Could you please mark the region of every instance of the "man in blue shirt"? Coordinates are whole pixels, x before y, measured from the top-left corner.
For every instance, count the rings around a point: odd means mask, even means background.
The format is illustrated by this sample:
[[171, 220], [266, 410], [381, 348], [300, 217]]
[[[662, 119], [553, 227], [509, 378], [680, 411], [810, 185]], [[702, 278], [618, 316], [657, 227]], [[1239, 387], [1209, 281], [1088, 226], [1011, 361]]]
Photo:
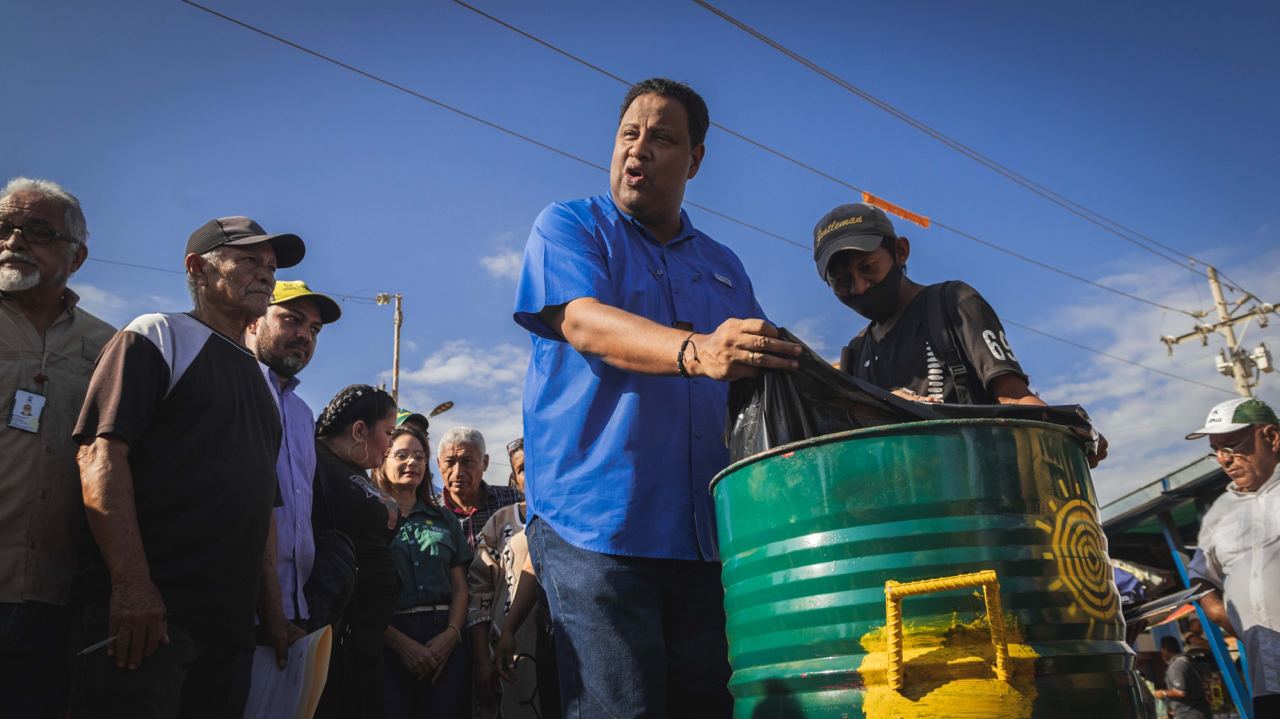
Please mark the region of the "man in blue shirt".
[[276, 466], [283, 505], [274, 509], [264, 564], [264, 580], [259, 594], [260, 640], [274, 645], [281, 669], [286, 665], [289, 645], [305, 634], [310, 616], [303, 590], [315, 561], [315, 545], [311, 522], [313, 487], [316, 463], [314, 414], [304, 400], [296, 394], [297, 374], [311, 361], [322, 326], [339, 320], [342, 311], [334, 299], [313, 291], [301, 280], [277, 281], [266, 314], [251, 325], [246, 334], [246, 345], [256, 353], [280, 413], [283, 433]]
[[728, 380], [755, 375], [763, 369], [795, 369], [800, 346], [782, 341], [764, 317], [741, 262], [732, 251], [695, 229], [681, 208], [685, 185], [700, 169], [709, 119], [704, 101], [688, 86], [653, 78], [633, 86], [624, 100], [611, 163], [609, 195], [549, 205], [538, 217], [526, 247], [513, 318], [532, 333], [533, 351], [525, 388], [526, 486], [531, 519], [527, 530], [534, 567], [546, 591], [553, 618], [566, 716], [729, 716], [731, 708], [720, 567], [709, 481], [730, 459], [723, 441]]

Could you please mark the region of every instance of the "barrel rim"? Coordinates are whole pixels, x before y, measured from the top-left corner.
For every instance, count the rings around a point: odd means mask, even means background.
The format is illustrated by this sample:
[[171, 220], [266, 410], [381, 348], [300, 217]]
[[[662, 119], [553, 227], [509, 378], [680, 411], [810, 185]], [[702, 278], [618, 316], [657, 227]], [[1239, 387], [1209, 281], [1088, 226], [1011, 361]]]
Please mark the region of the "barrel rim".
[[717, 483], [746, 466], [779, 455], [857, 437], [908, 433], [923, 428], [970, 426], [994, 426], [1048, 430], [1060, 432], [1077, 441], [1081, 441], [1071, 430], [1061, 425], [1035, 420], [995, 418], [963, 418], [959, 419], [928, 420], [900, 423], [855, 429], [797, 441], [772, 448], [732, 463], [715, 475], [708, 486], [712, 494]]

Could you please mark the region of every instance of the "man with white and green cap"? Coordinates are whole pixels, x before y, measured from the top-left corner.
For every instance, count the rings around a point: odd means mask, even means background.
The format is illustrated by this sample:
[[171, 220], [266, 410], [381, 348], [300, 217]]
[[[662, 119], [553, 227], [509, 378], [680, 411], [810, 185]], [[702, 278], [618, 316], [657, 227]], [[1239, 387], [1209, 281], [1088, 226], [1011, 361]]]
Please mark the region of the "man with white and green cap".
[[1192, 578], [1211, 585], [1217, 590], [1204, 601], [1205, 610], [1216, 622], [1239, 639], [1247, 660], [1253, 693], [1255, 717], [1280, 716], [1280, 489], [1280, 480], [1280, 423], [1274, 410], [1259, 399], [1243, 398], [1220, 403], [1211, 410], [1203, 427], [1187, 436], [1188, 441], [1208, 436], [1211, 449], [1230, 480], [1225, 493], [1215, 501], [1202, 520], [1196, 555], [1189, 569]]

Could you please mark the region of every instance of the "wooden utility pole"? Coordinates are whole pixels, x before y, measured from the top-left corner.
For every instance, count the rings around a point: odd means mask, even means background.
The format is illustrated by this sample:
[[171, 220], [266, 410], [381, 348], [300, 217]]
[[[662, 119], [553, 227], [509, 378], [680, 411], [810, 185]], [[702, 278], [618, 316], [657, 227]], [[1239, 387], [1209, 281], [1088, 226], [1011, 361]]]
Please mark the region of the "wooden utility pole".
[[[1214, 323], [1202, 323], [1191, 331], [1179, 336], [1165, 336], [1161, 338], [1171, 356], [1175, 345], [1192, 338], [1199, 338], [1203, 346], [1207, 346], [1209, 335], [1216, 332], [1222, 335], [1226, 346], [1217, 359], [1217, 366], [1220, 373], [1233, 377], [1237, 393], [1244, 397], [1253, 397], [1252, 388], [1258, 384], [1256, 377], [1274, 371], [1270, 353], [1265, 344], [1260, 344], [1252, 351], [1241, 348], [1234, 328], [1236, 324], [1256, 319], [1260, 327], [1266, 327], [1269, 321], [1268, 315], [1277, 312], [1273, 304], [1261, 302], [1254, 296], [1242, 290], [1243, 295], [1234, 307], [1229, 307], [1225, 298], [1216, 268], [1206, 265], [1206, 273], [1214, 300], [1218, 321]], [[1252, 300], [1256, 303], [1246, 313], [1234, 314]]]
[[391, 394], [398, 406], [398, 382], [400, 367], [400, 337], [403, 320], [402, 305], [402, 294], [379, 293], [375, 297], [375, 302], [380, 305], [384, 305], [394, 302], [394, 310], [393, 323], [394, 327], [393, 342], [393, 373], [391, 389]]

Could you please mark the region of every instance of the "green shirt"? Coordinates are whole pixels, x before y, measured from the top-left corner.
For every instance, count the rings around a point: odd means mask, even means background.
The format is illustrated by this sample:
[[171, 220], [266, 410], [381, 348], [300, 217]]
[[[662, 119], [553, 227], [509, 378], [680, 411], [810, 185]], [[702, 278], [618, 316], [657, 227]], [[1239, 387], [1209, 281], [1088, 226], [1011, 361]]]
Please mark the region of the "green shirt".
[[448, 510], [428, 505], [419, 499], [401, 525], [391, 546], [392, 556], [396, 571], [403, 585], [396, 610], [404, 610], [419, 606], [443, 605], [451, 603], [450, 569], [457, 566], [468, 567], [472, 560], [473, 553], [458, 521]]

